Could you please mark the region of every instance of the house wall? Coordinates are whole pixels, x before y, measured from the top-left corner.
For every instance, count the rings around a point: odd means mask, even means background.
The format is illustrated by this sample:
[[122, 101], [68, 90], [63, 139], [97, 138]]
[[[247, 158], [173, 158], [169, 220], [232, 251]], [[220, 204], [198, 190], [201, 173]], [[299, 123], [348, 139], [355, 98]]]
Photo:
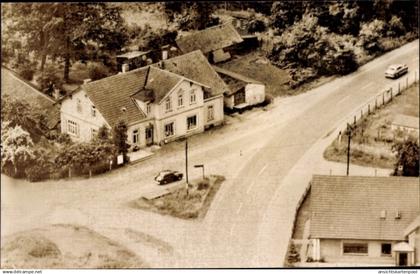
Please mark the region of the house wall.
[[245, 91], [246, 103], [250, 105], [255, 105], [261, 103], [265, 100], [265, 85], [259, 84], [247, 84], [245, 88]]
[[[330, 239], [320, 239], [320, 257], [324, 259], [327, 262], [339, 262], [358, 263], [391, 265], [395, 265], [394, 252], [391, 252], [391, 256], [381, 255], [381, 243], [391, 243], [393, 247], [393, 245], [397, 242], [393, 241], [387, 241], [365, 240], [352, 240]], [[351, 254], [343, 254], [343, 249], [342, 247], [344, 242], [355, 243], [368, 243], [368, 255], [358, 254], [353, 255]]]
[[[224, 111], [223, 106], [224, 102], [224, 98], [221, 94], [220, 96], [212, 97], [205, 100], [204, 103], [203, 115], [204, 119], [204, 126], [217, 125], [221, 124], [224, 120]], [[209, 106], [213, 106], [213, 120], [209, 120]]]
[[[80, 142], [87, 142], [91, 140], [92, 134], [92, 129], [97, 131], [103, 124], [107, 125], [106, 121], [96, 108], [96, 116], [94, 117], [92, 116], [91, 109], [93, 104], [87, 96], [85, 92], [82, 90], [75, 93], [70, 97], [66, 99], [62, 102], [60, 110], [61, 126], [61, 133], [68, 133], [73, 141]], [[76, 123], [78, 127], [78, 134], [74, 134], [68, 131], [68, 126], [69, 120], [70, 120]], [[80, 101], [81, 110], [79, 111], [77, 106], [79, 99]]]
[[230, 108], [228, 109], [233, 109], [234, 105], [234, 95], [229, 95], [231, 96], [226, 95], [225, 97], [224, 95], [224, 103], [225, 107]]
[[408, 241], [410, 246], [414, 247], [415, 252], [414, 253], [414, 264], [416, 265], [420, 265], [420, 228], [418, 228], [408, 235]]

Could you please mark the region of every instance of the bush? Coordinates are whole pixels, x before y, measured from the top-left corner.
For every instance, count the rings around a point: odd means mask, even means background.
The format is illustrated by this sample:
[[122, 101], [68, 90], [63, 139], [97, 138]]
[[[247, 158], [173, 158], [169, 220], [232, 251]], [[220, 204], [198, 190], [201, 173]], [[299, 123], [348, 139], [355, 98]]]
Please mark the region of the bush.
[[256, 19], [255, 19], [248, 23], [247, 30], [249, 33], [262, 32], [266, 30], [266, 26], [264, 22], [260, 20]]
[[88, 70], [89, 76], [92, 81], [98, 80], [106, 77], [109, 76], [110, 73], [108, 68], [104, 65], [100, 63], [89, 63], [88, 66]]
[[54, 90], [54, 88], [61, 88], [63, 83], [63, 82], [56, 74], [54, 68], [46, 68], [42, 74], [41, 74], [37, 80], [38, 84], [43, 92], [50, 96], [52, 96], [52, 94]]
[[64, 133], [59, 133], [57, 139], [56, 139], [58, 143], [66, 145], [68, 145], [72, 143], [72, 141], [69, 135], [70, 134]]
[[33, 78], [35, 71], [32, 69], [28, 67], [25, 67], [21, 69], [20, 68], [18, 72], [20, 76], [24, 79], [28, 81], [32, 81], [33, 79]]

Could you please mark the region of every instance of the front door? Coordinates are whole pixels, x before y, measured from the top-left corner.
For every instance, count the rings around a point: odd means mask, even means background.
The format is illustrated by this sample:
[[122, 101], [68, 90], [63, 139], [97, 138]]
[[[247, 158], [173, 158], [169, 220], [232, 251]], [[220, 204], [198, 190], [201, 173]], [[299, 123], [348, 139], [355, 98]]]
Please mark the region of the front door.
[[146, 135], [146, 145], [150, 146], [151, 145], [153, 144], [153, 126], [150, 126], [146, 128], [145, 137]]
[[400, 252], [402, 253], [399, 253], [399, 264], [397, 265], [402, 266], [407, 266], [408, 264], [408, 254], [404, 252]]

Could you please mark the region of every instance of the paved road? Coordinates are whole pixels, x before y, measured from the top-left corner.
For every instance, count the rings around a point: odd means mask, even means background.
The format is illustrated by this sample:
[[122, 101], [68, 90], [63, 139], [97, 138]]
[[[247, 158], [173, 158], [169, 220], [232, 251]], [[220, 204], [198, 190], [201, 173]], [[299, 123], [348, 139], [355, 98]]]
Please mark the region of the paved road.
[[[207, 241], [203, 246], [194, 250], [197, 258], [191, 265], [209, 267], [252, 267], [281, 266], [283, 262], [280, 254], [273, 256], [273, 252], [284, 250], [288, 243], [288, 238], [276, 235], [288, 235], [296, 203], [293, 199], [288, 203], [277, 203], [278, 214], [284, 214], [289, 216], [276, 216], [275, 210], [266, 208], [273, 205], [273, 198], [287, 201], [289, 190], [293, 193], [293, 185], [289, 185], [290, 189], [281, 189], [283, 181], [298, 162], [313, 145], [335, 127], [339, 121], [348, 115], [367, 100], [390, 85], [395, 85], [396, 81], [383, 78], [385, 68], [390, 64], [403, 62], [408, 64], [411, 70], [418, 69], [418, 53], [419, 47], [418, 40], [387, 54], [362, 67], [355, 73], [335, 80], [312, 91], [319, 95], [326, 94], [322, 99], [314, 103], [308, 101], [309, 108], [292, 119], [287, 124], [277, 125], [273, 123], [272, 128], [254, 136], [255, 142], [264, 140], [263, 136], [273, 136], [248, 161], [232, 180], [229, 189], [225, 189], [216, 200], [206, 221], [207, 235]], [[264, 223], [266, 227], [277, 225], [276, 230], [271, 229], [271, 235], [262, 235], [260, 226]], [[321, 158], [314, 158], [307, 162], [307, 168], [311, 170], [313, 162]], [[315, 157], [322, 156], [319, 150]], [[266, 238], [264, 243], [260, 243], [262, 238]], [[281, 226], [280, 218], [285, 226]], [[266, 210], [270, 211], [267, 218]], [[282, 193], [277, 193], [280, 188]]]
[[[154, 262], [153, 267], [217, 267], [278, 266], [282, 264], [281, 255], [287, 242], [287, 232], [290, 228], [290, 218], [293, 214], [294, 200], [301, 190], [301, 186], [288, 188], [295, 183], [306, 184], [308, 180], [295, 180], [299, 177], [293, 175], [303, 156], [313, 149], [313, 145], [333, 127], [335, 123], [368, 97], [395, 81], [383, 79], [383, 71], [388, 64], [396, 62], [406, 62], [410, 68], [418, 67], [418, 40], [371, 62], [354, 74], [340, 78], [307, 93], [277, 100], [269, 111], [256, 110], [228, 120], [233, 122], [221, 129], [194, 136], [190, 140], [190, 165], [204, 163], [208, 173], [223, 174], [226, 178], [203, 222], [191, 222], [133, 209], [127, 206], [128, 202], [139, 197], [140, 193], [155, 188], [152, 179], [156, 172], [165, 168], [183, 170], [184, 166], [183, 144], [175, 142], [165, 147], [154, 157], [142, 163], [89, 179], [78, 178], [70, 181], [51, 182], [39, 184], [12, 181], [7, 183], [2, 180], [1, 230], [3, 236], [17, 231], [54, 223], [68, 223], [84, 225], [128, 246], [139, 255]], [[175, 248], [176, 255], [156, 253], [151, 255], [125, 234], [126, 229], [137, 230], [164, 241]], [[311, 170], [314, 158], [309, 157], [301, 169]], [[191, 168], [190, 178], [201, 177], [201, 170]], [[317, 144], [315, 156], [319, 157], [321, 149]]]

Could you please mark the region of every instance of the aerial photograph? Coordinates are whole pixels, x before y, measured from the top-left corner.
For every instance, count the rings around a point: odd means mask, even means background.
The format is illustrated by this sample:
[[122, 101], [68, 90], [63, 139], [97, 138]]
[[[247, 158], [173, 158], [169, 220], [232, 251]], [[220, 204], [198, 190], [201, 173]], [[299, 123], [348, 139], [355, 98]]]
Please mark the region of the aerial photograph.
[[254, 1], [41, 2], [1, 2], [1, 237], [0, 268], [3, 274], [40, 274], [44, 271], [111, 269], [115, 271], [244, 269], [311, 272], [325, 269], [385, 272], [399, 270], [414, 274], [420, 266], [419, 87], [419, 0], [308, 0]]

